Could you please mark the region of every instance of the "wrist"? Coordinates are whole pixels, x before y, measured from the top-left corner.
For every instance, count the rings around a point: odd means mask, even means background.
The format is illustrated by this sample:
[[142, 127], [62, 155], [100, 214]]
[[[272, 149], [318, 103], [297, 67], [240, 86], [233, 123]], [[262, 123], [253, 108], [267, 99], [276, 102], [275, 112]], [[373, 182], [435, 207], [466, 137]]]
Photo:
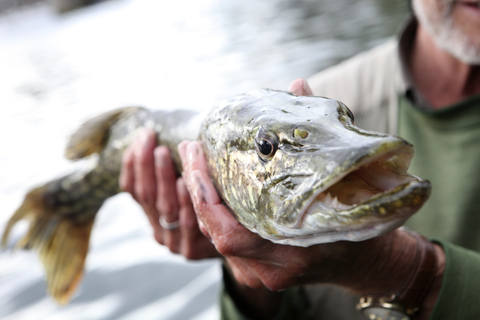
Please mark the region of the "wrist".
[[443, 269], [444, 259], [443, 250], [426, 239], [415, 233], [396, 229], [392, 234], [387, 234], [372, 242], [370, 252], [360, 257], [356, 262], [362, 264], [353, 277], [350, 284], [345, 285], [363, 296], [358, 309], [363, 309], [365, 313], [375, 310], [384, 316], [390, 313], [395, 314], [415, 315], [414, 319], [427, 319], [434, 306], [440, 289], [443, 276]]
[[329, 282], [346, 287], [355, 292], [361, 295], [368, 295], [378, 293], [393, 293], [402, 288], [412, 273], [417, 252], [417, 239], [409, 233], [398, 229], [387, 234], [361, 242], [351, 242], [345, 243], [345, 248], [337, 259], [338, 263], [332, 268], [335, 275]]

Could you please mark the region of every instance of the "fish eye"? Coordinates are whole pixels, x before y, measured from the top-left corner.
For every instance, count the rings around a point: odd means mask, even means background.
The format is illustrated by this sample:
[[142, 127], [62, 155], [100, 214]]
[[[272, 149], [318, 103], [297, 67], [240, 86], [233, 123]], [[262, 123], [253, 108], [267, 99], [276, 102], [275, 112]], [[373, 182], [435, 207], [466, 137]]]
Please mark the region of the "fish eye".
[[263, 129], [260, 129], [255, 140], [256, 144], [257, 153], [261, 159], [267, 161], [271, 159], [274, 155], [277, 149], [277, 144], [275, 140], [264, 132]]
[[274, 146], [272, 142], [264, 138], [260, 139], [261, 140], [257, 142], [259, 152], [266, 157], [271, 157], [273, 154], [274, 150]]

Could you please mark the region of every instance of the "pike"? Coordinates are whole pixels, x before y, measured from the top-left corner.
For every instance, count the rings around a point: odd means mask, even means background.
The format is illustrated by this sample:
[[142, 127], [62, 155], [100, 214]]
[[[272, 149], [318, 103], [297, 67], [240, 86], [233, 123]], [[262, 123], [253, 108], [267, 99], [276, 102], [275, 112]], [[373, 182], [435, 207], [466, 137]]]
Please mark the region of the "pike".
[[362, 241], [385, 233], [400, 226], [425, 203], [430, 193], [430, 183], [406, 172], [413, 154], [413, 146], [399, 137], [362, 130], [353, 124], [353, 115], [342, 102], [321, 97], [295, 96], [285, 92], [261, 88], [223, 101], [206, 114], [187, 110], [165, 111], [151, 111], [137, 106], [114, 110], [87, 121], [72, 135], [65, 152], [66, 158], [74, 160], [97, 154], [95, 165], [87, 171], [78, 171], [47, 183], [30, 191], [19, 208], [9, 220], [3, 235], [2, 244], [6, 245], [11, 228], [21, 219], [29, 219], [30, 223], [28, 233], [17, 243], [18, 247], [37, 250], [45, 269], [48, 291], [57, 302], [63, 304], [69, 301], [82, 276], [91, 231], [96, 214], [106, 199], [120, 192], [118, 183], [122, 154], [142, 127], [156, 130], [158, 143], [169, 147], [177, 169], [181, 174], [181, 162], [176, 146], [185, 139], [202, 141], [212, 180], [222, 199], [236, 217], [246, 228], [275, 243], [298, 246], [306, 246], [343, 240]]

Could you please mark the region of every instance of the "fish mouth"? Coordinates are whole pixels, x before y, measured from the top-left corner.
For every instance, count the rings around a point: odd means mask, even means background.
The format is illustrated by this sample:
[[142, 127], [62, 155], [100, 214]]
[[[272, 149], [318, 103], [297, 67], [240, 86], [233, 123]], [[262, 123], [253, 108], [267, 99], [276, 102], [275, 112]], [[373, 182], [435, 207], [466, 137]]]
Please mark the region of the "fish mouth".
[[325, 232], [331, 231], [336, 232], [343, 230], [354, 231], [358, 232], [367, 230], [374, 226], [377, 230], [382, 224], [387, 225], [385, 232], [401, 225], [414, 213], [419, 209], [428, 198], [430, 191], [430, 183], [407, 172], [413, 153], [413, 147], [405, 142], [376, 152], [373, 156], [368, 156], [331, 179], [328, 184], [316, 191], [301, 218], [300, 227], [309, 229], [314, 225], [317, 233], [320, 224]]

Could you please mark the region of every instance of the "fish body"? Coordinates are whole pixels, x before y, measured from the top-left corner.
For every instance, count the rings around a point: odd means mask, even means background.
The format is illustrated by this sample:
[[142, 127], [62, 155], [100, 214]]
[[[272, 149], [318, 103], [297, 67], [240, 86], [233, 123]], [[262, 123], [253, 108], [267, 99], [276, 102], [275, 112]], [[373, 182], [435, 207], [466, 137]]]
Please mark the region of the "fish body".
[[106, 199], [121, 191], [118, 186], [122, 154], [141, 129], [152, 128], [158, 133], [158, 143], [170, 148], [176, 168], [181, 174], [181, 163], [176, 146], [183, 140], [202, 140], [212, 180], [222, 199], [239, 221], [248, 229], [273, 242], [298, 246], [305, 246], [342, 240], [361, 241], [387, 232], [401, 225], [424, 204], [430, 193], [429, 182], [406, 173], [414, 150], [409, 143], [399, 137], [365, 131], [354, 126], [352, 114], [344, 104], [338, 101], [320, 97], [295, 96], [285, 92], [263, 89], [249, 92], [223, 101], [207, 113], [184, 110], [169, 111], [153, 111], [137, 107], [118, 109], [89, 120], [72, 136], [66, 150], [66, 157], [75, 160], [98, 153], [95, 165], [87, 171], [74, 173], [50, 182], [29, 192], [23, 203], [8, 222], [2, 239], [4, 246], [14, 223], [25, 218], [30, 219], [29, 231], [18, 246], [37, 249], [46, 270], [47, 285], [51, 295], [60, 303], [67, 303], [81, 278], [91, 230], [96, 213]]

